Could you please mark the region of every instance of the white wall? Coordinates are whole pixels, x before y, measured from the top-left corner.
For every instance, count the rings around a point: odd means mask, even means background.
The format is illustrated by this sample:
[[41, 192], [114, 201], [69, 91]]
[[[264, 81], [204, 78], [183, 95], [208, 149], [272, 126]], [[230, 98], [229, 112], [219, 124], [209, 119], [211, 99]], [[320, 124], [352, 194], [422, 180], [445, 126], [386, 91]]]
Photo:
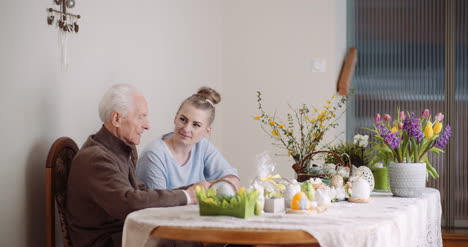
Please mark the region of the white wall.
[[[307, 0], [284, 1], [280, 0], [259, 0], [255, 1], [239, 0], [237, 1], [228, 1], [225, 8], [226, 34], [224, 40], [224, 84], [226, 103], [223, 121], [223, 143], [224, 153], [228, 159], [241, 168], [240, 173], [244, 185], [254, 178], [256, 165], [255, 155], [267, 150], [276, 161], [276, 171], [288, 178], [295, 178], [291, 166], [294, 162], [291, 157], [275, 156], [275, 154], [285, 153], [283, 149], [279, 149], [270, 144], [274, 141], [263, 132], [258, 121], [252, 119], [258, 114], [256, 90], [261, 90], [265, 110], [272, 114], [276, 111], [278, 116], [283, 116], [286, 121], [286, 114], [289, 110], [287, 104], [297, 107], [303, 103], [320, 107], [324, 105], [326, 100], [335, 93], [337, 77], [340, 71], [346, 47], [346, 0], [331, 1]], [[326, 63], [326, 72], [312, 72], [312, 59], [323, 59]], [[344, 127], [336, 131], [341, 134]]]
[[[255, 154], [270, 147], [269, 140], [251, 118], [256, 114], [256, 90], [261, 89], [268, 107], [273, 109], [288, 102], [322, 103], [324, 98], [332, 94], [345, 46], [343, 17], [336, 14], [345, 10], [344, 0], [224, 0], [160, 0], [156, 1], [144, 0], [134, 4], [124, 0], [78, 1], [74, 12], [82, 15], [79, 34], [71, 35], [69, 42], [69, 69], [65, 72], [60, 69], [57, 28], [46, 25], [46, 9], [53, 6], [51, 0], [29, 1], [8, 1], [0, 2], [0, 70], [1, 138], [3, 142], [0, 155], [1, 172], [0, 177], [1, 205], [0, 246], [44, 246], [44, 167], [48, 150], [53, 141], [60, 136], [70, 136], [81, 146], [87, 137], [100, 127], [96, 107], [105, 89], [115, 82], [131, 82], [144, 91], [150, 103], [150, 120], [153, 128], [145, 134], [141, 147], [164, 132], [172, 130], [172, 118], [181, 100], [195, 92], [202, 85], [210, 85], [221, 92], [223, 100], [219, 106], [211, 139], [239, 169], [245, 184], [250, 174]], [[311, 73], [310, 58], [324, 58], [328, 68], [326, 73]], [[282, 165], [285, 173], [290, 172], [289, 161]]]

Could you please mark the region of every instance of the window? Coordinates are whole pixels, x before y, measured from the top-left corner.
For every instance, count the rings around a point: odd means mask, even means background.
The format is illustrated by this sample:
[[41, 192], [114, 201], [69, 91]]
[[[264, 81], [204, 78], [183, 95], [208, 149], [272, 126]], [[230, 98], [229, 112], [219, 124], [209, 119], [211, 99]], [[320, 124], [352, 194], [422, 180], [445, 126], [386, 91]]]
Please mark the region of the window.
[[426, 108], [430, 109], [432, 115], [442, 111], [446, 117], [443, 123], [450, 123], [454, 134], [444, 155], [430, 157], [432, 164], [442, 176], [438, 179], [429, 178], [427, 186], [437, 188], [441, 194], [443, 213], [443, 225], [449, 227], [468, 227], [468, 0], [349, 0], [348, 5], [348, 46], [358, 48], [358, 61], [351, 87], [356, 89], [354, 97], [348, 104], [347, 121], [347, 139], [352, 140], [353, 135], [357, 133], [365, 134], [363, 127], [372, 127], [375, 113], [390, 113], [394, 116], [398, 108], [419, 114]]

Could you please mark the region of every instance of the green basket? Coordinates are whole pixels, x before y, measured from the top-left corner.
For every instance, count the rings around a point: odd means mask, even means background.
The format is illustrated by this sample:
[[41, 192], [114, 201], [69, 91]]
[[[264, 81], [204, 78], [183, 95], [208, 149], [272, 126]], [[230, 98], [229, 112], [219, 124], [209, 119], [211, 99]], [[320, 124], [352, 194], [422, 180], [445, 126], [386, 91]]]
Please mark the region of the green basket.
[[[257, 198], [258, 196], [258, 191], [254, 190], [248, 190], [242, 189], [238, 190], [234, 196], [220, 196], [216, 195], [216, 190], [210, 187], [207, 192], [205, 189], [197, 186], [196, 189], [197, 197], [201, 216], [219, 216], [217, 215], [231, 216], [241, 218], [247, 218], [253, 216]], [[216, 181], [212, 185], [218, 182], [223, 181], [227, 182], [233, 186], [229, 181], [225, 180]]]

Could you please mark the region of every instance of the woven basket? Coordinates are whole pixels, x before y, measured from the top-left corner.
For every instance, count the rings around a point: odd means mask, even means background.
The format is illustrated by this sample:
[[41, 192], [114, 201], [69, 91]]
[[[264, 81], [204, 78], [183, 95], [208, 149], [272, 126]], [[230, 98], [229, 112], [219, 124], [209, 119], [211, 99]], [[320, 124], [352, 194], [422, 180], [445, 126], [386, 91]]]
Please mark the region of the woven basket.
[[[302, 172], [302, 169], [304, 165], [303, 163], [301, 164], [296, 163], [292, 166], [295, 171], [297, 175], [297, 181], [300, 182], [305, 181], [311, 178], [323, 178], [327, 175], [323, 174], [310, 174]], [[338, 158], [340, 162], [340, 166], [336, 166], [336, 171], [340, 167], [348, 167], [350, 170], [350, 175], [351, 177], [352, 168], [351, 161], [349, 157], [349, 163], [345, 163], [341, 155], [335, 152], [326, 150], [322, 150], [320, 151], [316, 151], [311, 153], [305, 157], [303, 162], [308, 160], [312, 158], [315, 155], [321, 153], [328, 153], [334, 155]]]

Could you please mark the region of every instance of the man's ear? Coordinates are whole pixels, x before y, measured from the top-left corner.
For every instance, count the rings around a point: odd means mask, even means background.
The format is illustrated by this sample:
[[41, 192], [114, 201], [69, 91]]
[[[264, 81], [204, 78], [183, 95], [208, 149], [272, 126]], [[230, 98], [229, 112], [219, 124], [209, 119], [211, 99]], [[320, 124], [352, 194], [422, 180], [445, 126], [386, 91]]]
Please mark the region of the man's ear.
[[112, 112], [111, 115], [111, 119], [112, 125], [114, 125], [116, 127], [120, 127], [121, 121], [121, 114], [117, 112]]

